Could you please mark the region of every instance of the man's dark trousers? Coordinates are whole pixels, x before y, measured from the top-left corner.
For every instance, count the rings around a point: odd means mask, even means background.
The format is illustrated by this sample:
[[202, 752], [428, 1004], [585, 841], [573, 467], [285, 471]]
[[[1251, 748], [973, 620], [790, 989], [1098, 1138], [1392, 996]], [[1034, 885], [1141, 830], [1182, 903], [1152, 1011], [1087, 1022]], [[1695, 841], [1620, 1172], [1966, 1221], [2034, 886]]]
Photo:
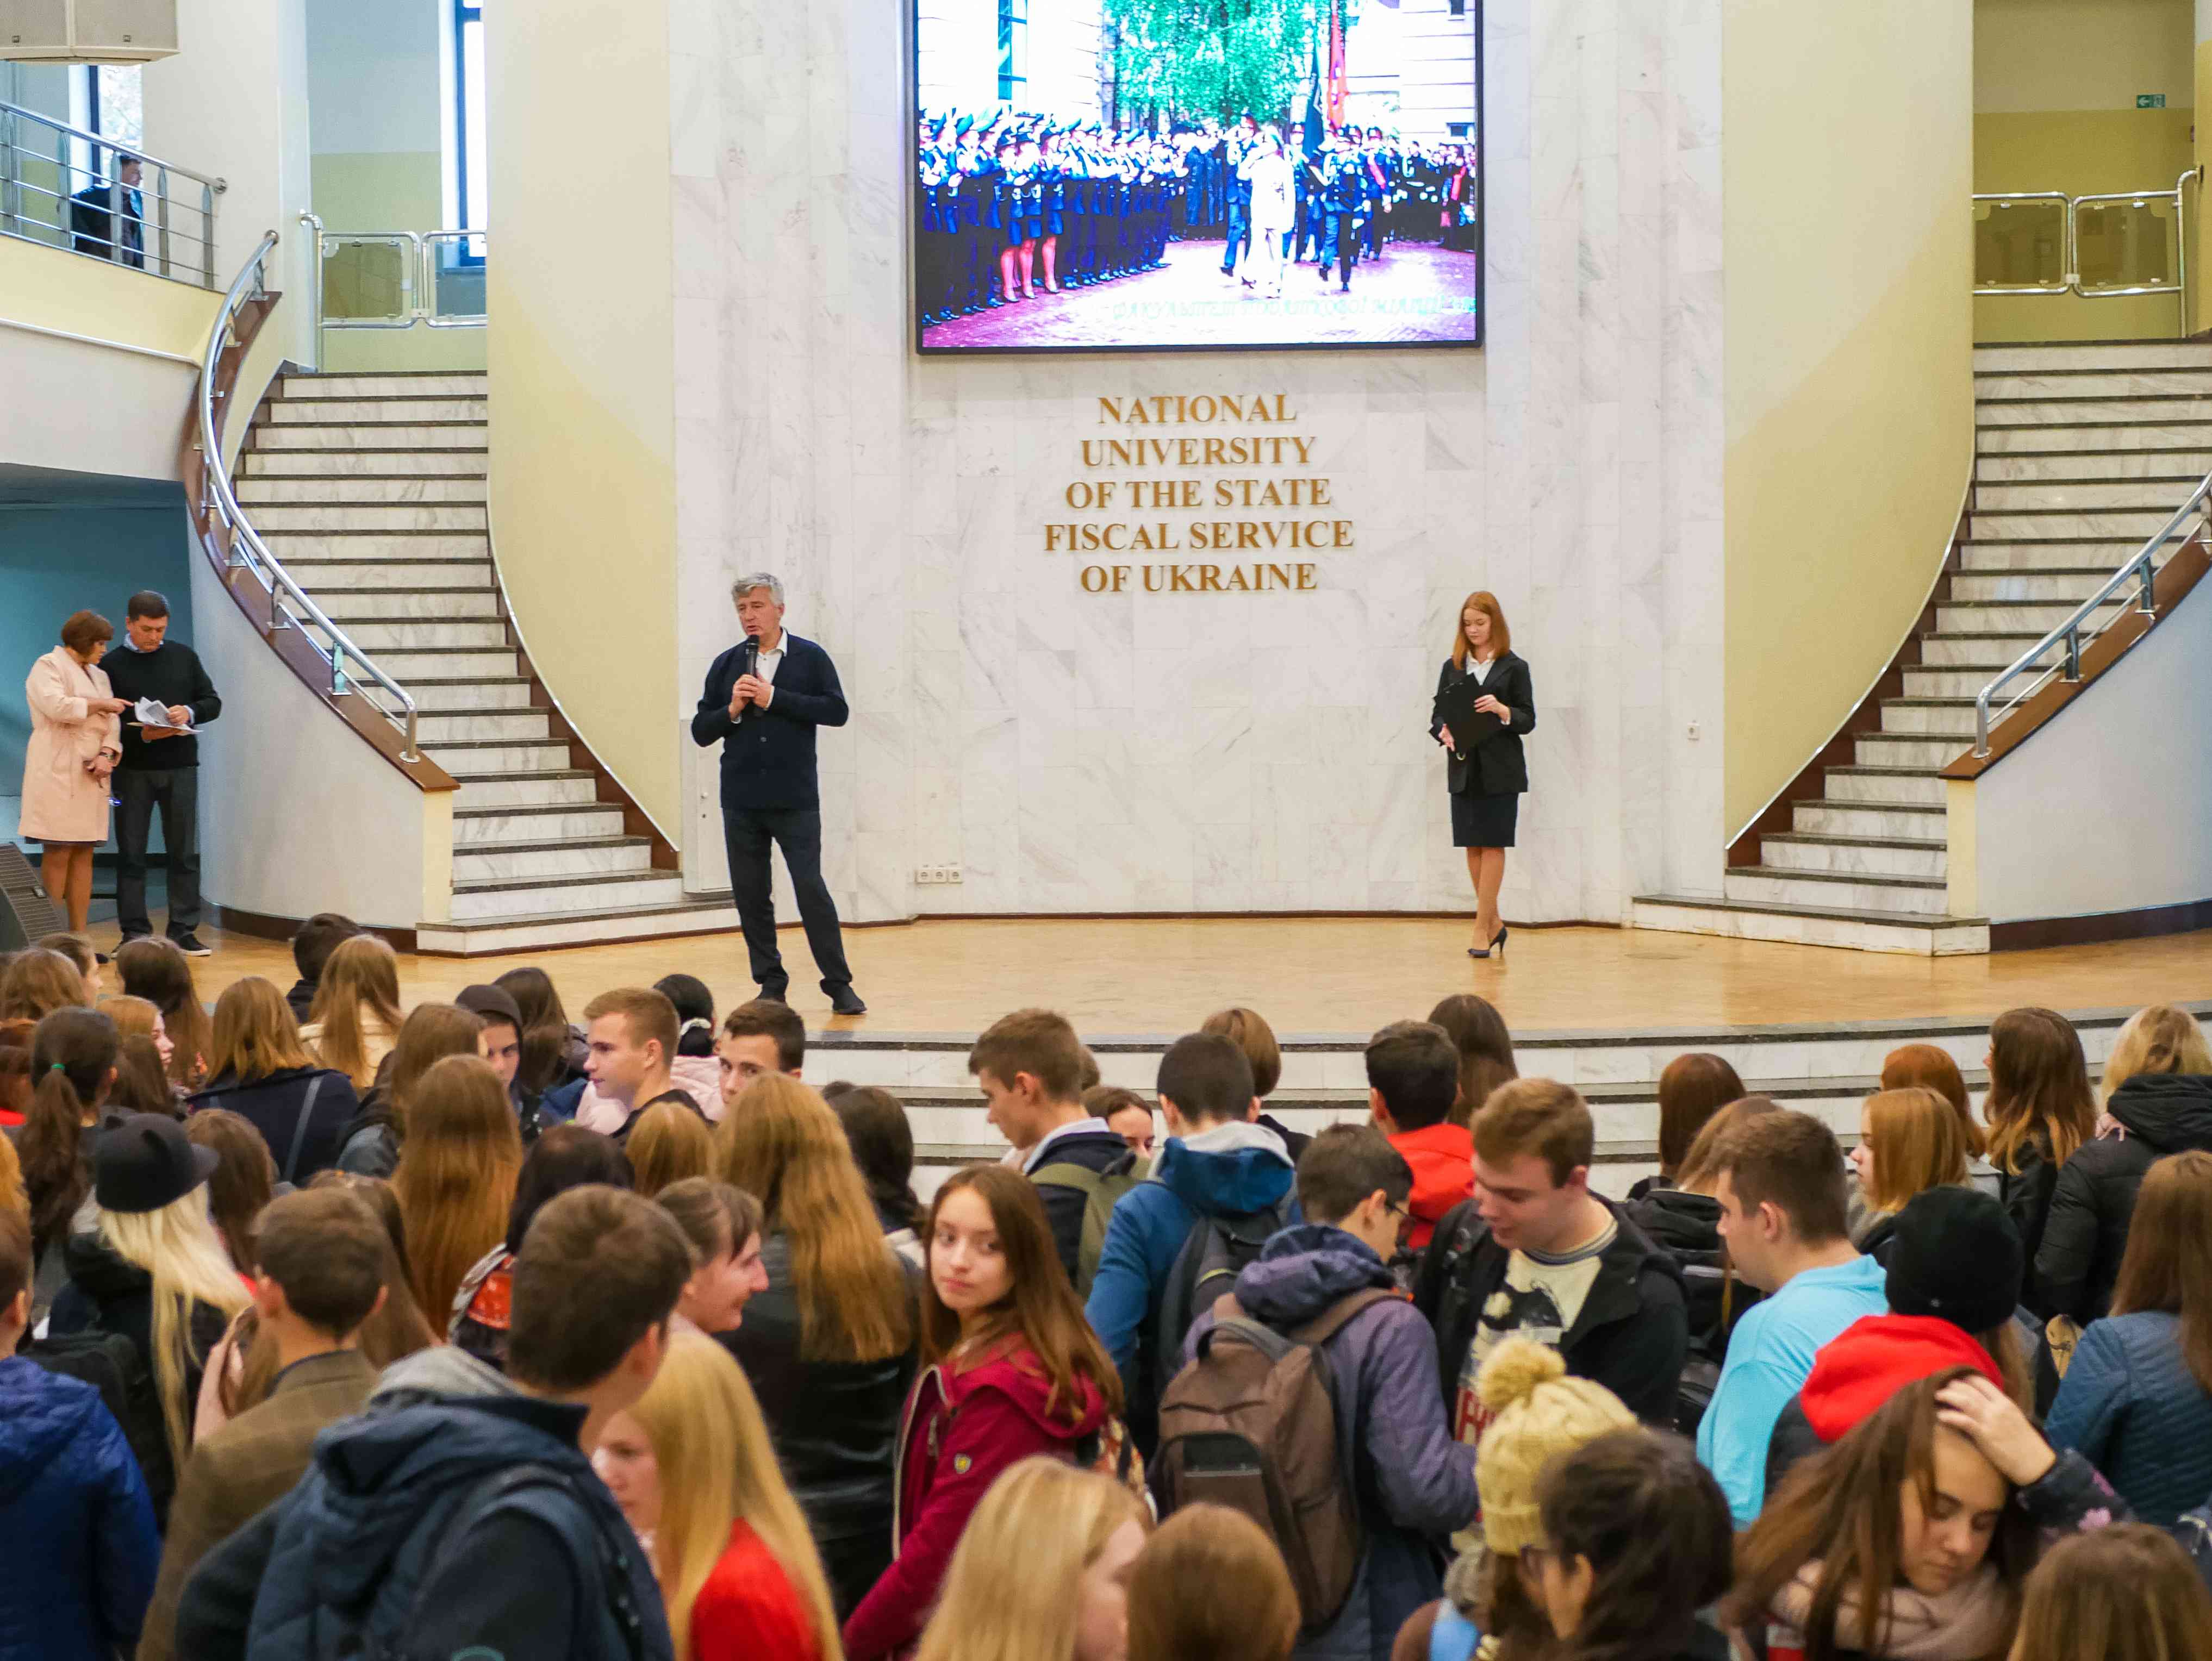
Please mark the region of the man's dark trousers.
[[821, 816], [818, 808], [744, 808], [723, 805], [725, 839], [732, 888], [748, 949], [751, 976], [765, 992], [781, 993], [789, 978], [778, 949], [772, 885], [771, 846], [780, 846], [793, 882], [802, 923], [825, 990], [850, 983], [852, 977], [842, 948], [839, 915], [821, 871]]
[[168, 769], [118, 769], [112, 776], [117, 800], [116, 836], [118, 850], [117, 890], [118, 922], [124, 937], [151, 932], [146, 895], [149, 838], [154, 814], [159, 809], [167, 859], [167, 935], [176, 940], [193, 933], [202, 919], [197, 806], [197, 766]]

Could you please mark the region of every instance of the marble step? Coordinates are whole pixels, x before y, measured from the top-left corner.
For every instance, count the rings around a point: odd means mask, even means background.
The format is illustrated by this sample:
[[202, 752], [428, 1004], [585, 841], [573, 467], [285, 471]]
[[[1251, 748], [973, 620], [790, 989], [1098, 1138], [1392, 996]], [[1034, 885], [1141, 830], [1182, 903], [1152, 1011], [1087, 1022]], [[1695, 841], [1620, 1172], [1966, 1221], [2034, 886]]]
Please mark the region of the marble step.
[[457, 760], [447, 770], [457, 779], [456, 812], [591, 804], [596, 801], [597, 776], [587, 771], [562, 768], [525, 773], [494, 772]]
[[422, 747], [451, 773], [525, 773], [567, 771], [570, 760], [569, 748], [566, 741], [519, 742], [459, 739], [432, 742], [426, 736]]
[[283, 561], [289, 573], [304, 587], [320, 598], [325, 591], [400, 589], [420, 591], [492, 590], [495, 585], [491, 563], [485, 559], [429, 561], [350, 558], [340, 554], [323, 558], [296, 556]]
[[646, 838], [616, 835], [533, 842], [506, 841], [486, 845], [455, 845], [453, 874], [456, 887], [491, 882], [529, 882], [610, 875], [627, 876], [652, 870], [652, 843]]
[[1881, 731], [1887, 735], [1940, 737], [1948, 740], [1971, 739], [1973, 730], [1973, 703], [1972, 696], [1911, 696], [1884, 700], [1881, 704]]
[[1793, 831], [1799, 834], [1844, 839], [1868, 839], [1943, 844], [1947, 834], [1947, 809], [1942, 806], [1851, 803], [1815, 799], [1792, 803]]
[[2160, 479], [2182, 484], [2177, 501], [2212, 469], [2212, 448], [2195, 449], [2146, 449], [2035, 455], [1982, 455], [1976, 461], [1975, 476], [1978, 485], [2036, 482]]
[[419, 675], [405, 678], [403, 682], [417, 700], [418, 711], [423, 714], [448, 714], [530, 708], [533, 690], [529, 681], [519, 676], [478, 678], [444, 678]]
[[1960, 543], [1962, 570], [1968, 572], [2023, 570], [2097, 570], [2109, 575], [2140, 550], [2145, 539], [2048, 539], [2022, 543], [1969, 538]]
[[447, 617], [407, 620], [364, 620], [342, 623], [360, 649], [377, 655], [380, 665], [384, 652], [444, 648], [512, 649], [504, 622], [494, 618], [459, 619]]
[[1907, 668], [1904, 672], [1905, 696], [1911, 699], [1964, 700], [1970, 712], [1975, 697], [1999, 674], [2010, 666], [2008, 663], [1992, 663], [1953, 667]]
[[2169, 425], [2212, 420], [2212, 395], [2168, 396], [1999, 398], [1978, 398], [1976, 405], [1976, 427], [2076, 426], [2099, 424]]
[[317, 558], [353, 561], [394, 561], [416, 563], [451, 561], [483, 561], [489, 558], [488, 535], [483, 531], [278, 531], [260, 524], [257, 517], [256, 528], [272, 553], [289, 567], [296, 561]]
[[2048, 602], [2078, 605], [2110, 579], [2118, 565], [2108, 567], [2050, 568], [2027, 571], [1964, 572], [1953, 575], [1950, 597], [1954, 602], [2001, 601]]
[[550, 740], [550, 713], [544, 709], [526, 709], [509, 711], [483, 711], [434, 714], [419, 713], [418, 732], [423, 745], [468, 743], [499, 743]]
[[[2039, 603], [2024, 601], [1953, 601], [1938, 603], [1936, 628], [1939, 634], [2025, 633], [2035, 640], [2063, 625], [2094, 588], [2071, 603]], [[2102, 627], [2130, 603], [2123, 596], [2116, 595], [2107, 599], [2086, 621], [2092, 626]]]
[[1947, 843], [1845, 837], [1791, 833], [1763, 836], [1760, 840], [1761, 867], [1772, 871], [1804, 871], [1941, 880], [1947, 875]]
[[500, 613], [497, 591], [488, 588], [405, 590], [378, 590], [348, 588], [317, 596], [318, 602], [334, 621], [406, 619], [475, 620], [496, 618]]
[[482, 420], [455, 421], [433, 424], [421, 419], [406, 426], [378, 425], [330, 421], [310, 422], [295, 420], [282, 423], [258, 422], [253, 434], [256, 448], [278, 451], [325, 450], [348, 451], [428, 450], [479, 451], [485, 447], [486, 427]]
[[1987, 919], [1962, 919], [1899, 912], [1832, 907], [1820, 909], [1662, 895], [1639, 896], [1632, 900], [1632, 927], [1924, 956], [1984, 955], [1990, 950]]
[[1944, 782], [1934, 768], [1882, 767], [1861, 765], [1824, 768], [1823, 801], [1831, 805], [1861, 804], [1921, 806], [1942, 809], [1945, 803]]
[[486, 526], [487, 506], [481, 503], [349, 503], [280, 504], [253, 507], [248, 514], [257, 529], [313, 531], [361, 530], [388, 532], [399, 530], [483, 531]]
[[2143, 510], [2117, 509], [2090, 511], [1970, 511], [1968, 518], [1973, 537], [1989, 541], [2043, 540], [2052, 538], [2133, 540], [2137, 547], [2166, 527], [2179, 503], [2179, 494], [2169, 506]]
[[618, 804], [562, 803], [483, 808], [457, 808], [453, 815], [455, 851], [517, 842], [539, 844], [564, 840], [617, 837], [623, 834], [623, 811]]
[[2174, 449], [2200, 449], [2212, 444], [2212, 415], [2191, 415], [2179, 419], [2147, 415], [2103, 418], [2079, 415], [2068, 421], [2040, 424], [1978, 424], [1975, 446], [1978, 454], [2041, 454]]
[[678, 873], [646, 870], [621, 873], [605, 873], [533, 881], [455, 882], [453, 895], [453, 918], [456, 922], [670, 906], [683, 900], [682, 880]]
[[360, 398], [312, 397], [289, 396], [272, 401], [269, 407], [270, 419], [279, 427], [299, 422], [366, 426], [405, 426], [439, 421], [483, 422], [489, 419], [488, 399], [483, 397], [398, 397], [382, 394]]
[[2212, 347], [2191, 342], [2169, 342], [2025, 343], [1978, 346], [1973, 350], [1972, 367], [1976, 374], [2002, 371], [2048, 372], [2073, 369], [2127, 369], [2212, 368]]
[[2033, 633], [1982, 632], [1959, 630], [1923, 636], [1920, 646], [1924, 666], [1934, 668], [1993, 663], [2006, 665], [2038, 645], [2046, 631]]
[[739, 926], [735, 908], [724, 900], [684, 900], [675, 904], [609, 906], [595, 911], [549, 912], [526, 916], [421, 924], [416, 931], [417, 954], [471, 957], [585, 944], [644, 940], [660, 941], [676, 937], [732, 931]]
[[1881, 735], [1856, 738], [1853, 744], [1856, 764], [1865, 767], [1939, 770], [1956, 760], [1971, 743], [1971, 737], [1944, 735], [1924, 737]]
[[2114, 509], [2161, 510], [2169, 516], [2188, 497], [2204, 474], [2185, 478], [2159, 476], [2119, 480], [2021, 482], [1978, 484], [1974, 490], [1972, 512], [1977, 516], [1994, 512], [2027, 510], [2075, 512]]
[[298, 449], [270, 450], [249, 446], [240, 456], [240, 477], [258, 479], [303, 476], [373, 478], [423, 475], [483, 476], [488, 472], [488, 449], [404, 449], [320, 452]]
[[356, 475], [247, 476], [236, 481], [237, 500], [252, 512], [266, 504], [341, 505], [406, 503], [484, 503], [488, 498], [488, 481], [483, 475], [440, 474], [433, 476], [383, 476]]
[[1978, 366], [1973, 385], [1978, 400], [2121, 398], [2179, 396], [2194, 397], [2212, 397], [2212, 366], [2134, 367], [2075, 366], [1984, 371]]
[[485, 397], [488, 393], [488, 375], [485, 372], [388, 372], [356, 374], [343, 373], [286, 375], [278, 381], [278, 396], [288, 398], [317, 398], [380, 397], [392, 396]]
[[1723, 894], [1732, 900], [1832, 910], [1838, 909], [1942, 916], [1948, 910], [1948, 888], [1942, 879], [1777, 870], [1761, 866], [1729, 868], [1723, 875]]
[[520, 660], [514, 649], [489, 650], [450, 647], [423, 650], [396, 650], [377, 653], [379, 664], [410, 688], [417, 681], [486, 679], [526, 684], [520, 681]]

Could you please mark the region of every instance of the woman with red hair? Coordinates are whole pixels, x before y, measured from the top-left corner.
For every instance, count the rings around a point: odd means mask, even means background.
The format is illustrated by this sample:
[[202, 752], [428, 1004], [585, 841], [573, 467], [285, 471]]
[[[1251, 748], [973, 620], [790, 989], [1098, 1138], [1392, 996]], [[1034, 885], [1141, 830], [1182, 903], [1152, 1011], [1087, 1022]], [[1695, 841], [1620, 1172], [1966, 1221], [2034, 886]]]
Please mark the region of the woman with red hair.
[[[1450, 654], [1440, 673], [1431, 735], [1449, 753], [1448, 778], [1455, 845], [1464, 850], [1478, 904], [1473, 958], [1502, 955], [1507, 935], [1497, 906], [1507, 849], [1515, 845], [1518, 796], [1528, 788], [1522, 738], [1536, 723], [1529, 666], [1510, 650], [1510, 633], [1494, 594], [1479, 590], [1468, 597], [1461, 609]], [[1473, 704], [1473, 729], [1455, 733], [1441, 712], [1445, 693], [1470, 679], [1480, 691]]]

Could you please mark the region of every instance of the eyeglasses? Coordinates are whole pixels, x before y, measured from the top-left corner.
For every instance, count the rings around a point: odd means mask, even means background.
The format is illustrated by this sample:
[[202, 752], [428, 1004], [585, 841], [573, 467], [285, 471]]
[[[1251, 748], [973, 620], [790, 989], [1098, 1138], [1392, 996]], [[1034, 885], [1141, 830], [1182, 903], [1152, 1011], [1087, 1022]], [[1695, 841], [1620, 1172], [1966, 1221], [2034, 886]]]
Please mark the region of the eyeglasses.
[[1413, 1221], [1409, 1209], [1405, 1204], [1389, 1201], [1386, 1197], [1386, 1213], [1396, 1216], [1398, 1231], [1401, 1236]]

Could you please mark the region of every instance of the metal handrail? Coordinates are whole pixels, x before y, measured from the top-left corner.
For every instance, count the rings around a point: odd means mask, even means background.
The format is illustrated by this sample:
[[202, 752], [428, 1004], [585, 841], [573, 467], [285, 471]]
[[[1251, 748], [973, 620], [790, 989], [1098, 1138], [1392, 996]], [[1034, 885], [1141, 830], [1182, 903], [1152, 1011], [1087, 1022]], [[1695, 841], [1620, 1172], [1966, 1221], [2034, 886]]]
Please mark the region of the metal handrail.
[[[2212, 539], [2212, 474], [2207, 474], [2167, 523], [2062, 623], [1987, 684], [1976, 697], [1976, 738], [1972, 755], [1978, 759], [1990, 755], [1990, 728], [2060, 675], [2069, 684], [2081, 680], [2081, 658], [2084, 642], [2098, 639], [2118, 615], [2095, 628], [2085, 631], [2082, 625], [2132, 580], [2141, 584], [2135, 609], [2155, 617], [2156, 555], [2197, 509], [2204, 509], [2204, 533]], [[1992, 713], [1993, 701], [2008, 683], [2034, 668], [2045, 653], [2063, 646], [2063, 657]]]
[[[488, 240], [489, 233], [480, 229], [441, 229], [427, 232], [398, 231], [329, 232], [318, 215], [303, 210], [298, 219], [313, 232], [311, 282], [316, 365], [320, 366], [326, 329], [409, 330], [420, 324], [434, 329], [485, 327], [489, 319], [484, 312], [441, 316], [434, 310], [437, 286], [433, 255], [435, 246], [453, 241]], [[403, 255], [403, 309], [386, 317], [329, 318], [324, 311], [324, 263], [330, 250], [339, 246], [411, 246], [411, 258]]]
[[114, 136], [81, 129], [42, 112], [0, 100], [0, 112], [27, 117], [37, 123], [107, 149], [118, 150], [140, 160], [146, 167], [177, 173], [220, 191], [228, 191], [224, 179], [203, 174], [182, 166], [156, 158], [140, 147], [120, 142]]
[[1975, 203], [1990, 202], [2002, 209], [2021, 203], [2045, 202], [2059, 203], [2062, 221], [2061, 281], [2056, 284], [2027, 284], [1988, 287], [1977, 286], [1972, 291], [1976, 295], [2059, 294], [2073, 291], [2072, 199], [2060, 191], [2010, 193], [1976, 193], [1970, 199]]
[[[2089, 300], [2171, 294], [2180, 297], [2183, 336], [2188, 334], [2186, 187], [2193, 181], [2203, 184], [2203, 170], [2194, 166], [2179, 175], [2171, 190], [2093, 193], [2074, 196], [2057, 191], [1973, 194], [1971, 201], [2006, 205], [2039, 202], [2060, 203], [2062, 212], [2062, 280], [2057, 284], [1977, 285], [1972, 291], [1978, 296], [2070, 294]], [[2169, 199], [2174, 203], [2176, 279], [2171, 283], [2136, 284], [2121, 287], [2084, 287], [2081, 282], [2079, 254], [2079, 213], [2083, 205], [2126, 202], [2141, 206]]]
[[347, 658], [350, 658], [356, 679], [366, 677], [399, 701], [404, 718], [396, 717], [373, 699], [366, 700], [405, 733], [400, 761], [419, 762], [417, 706], [415, 698], [364, 653], [296, 583], [266, 546], [240, 506], [215, 425], [215, 378], [222, 350], [231, 339], [238, 311], [249, 294], [264, 293], [263, 274], [265, 260], [279, 241], [276, 232], [267, 231], [227, 292], [209, 339], [198, 386], [198, 409], [203, 461], [203, 498], [227, 532], [226, 557], [232, 565], [243, 564], [270, 584], [271, 633], [302, 625], [286, 611], [279, 598], [289, 599], [331, 643], [327, 651], [301, 627], [302, 634], [331, 666], [333, 697], [347, 692]]

